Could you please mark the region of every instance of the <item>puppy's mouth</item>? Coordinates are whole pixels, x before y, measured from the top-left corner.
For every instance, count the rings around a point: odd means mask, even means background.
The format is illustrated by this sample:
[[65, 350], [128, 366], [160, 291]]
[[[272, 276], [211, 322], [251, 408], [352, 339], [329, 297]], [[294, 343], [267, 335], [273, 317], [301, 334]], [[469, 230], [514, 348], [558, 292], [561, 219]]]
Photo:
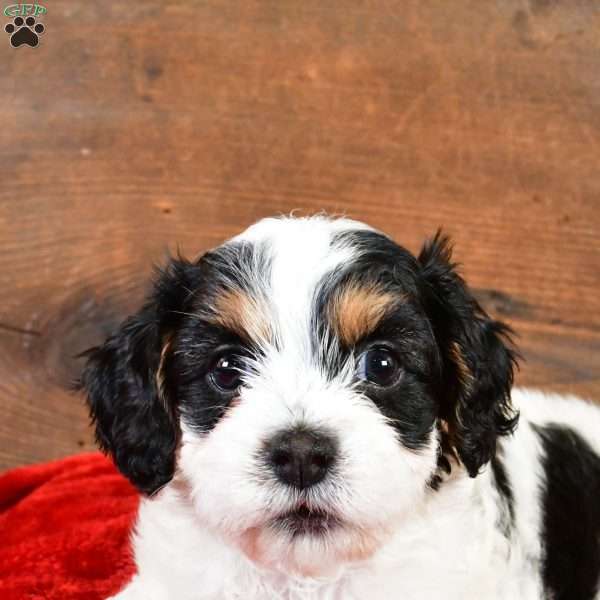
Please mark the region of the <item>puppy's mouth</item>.
[[321, 509], [316, 509], [310, 508], [305, 504], [300, 504], [299, 506], [290, 511], [283, 513], [274, 519], [273, 524], [277, 529], [283, 530], [295, 537], [304, 535], [317, 536], [321, 536], [327, 534], [341, 525], [340, 519], [335, 515]]

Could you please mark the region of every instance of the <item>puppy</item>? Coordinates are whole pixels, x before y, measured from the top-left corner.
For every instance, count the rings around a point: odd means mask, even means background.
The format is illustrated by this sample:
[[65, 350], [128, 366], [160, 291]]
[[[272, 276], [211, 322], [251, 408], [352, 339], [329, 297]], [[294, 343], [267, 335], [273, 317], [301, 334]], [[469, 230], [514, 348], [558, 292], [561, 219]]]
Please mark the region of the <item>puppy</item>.
[[119, 469], [144, 493], [132, 542], [138, 573], [116, 598], [124, 600], [276, 599], [478, 599], [592, 599], [600, 597], [600, 409], [580, 400], [511, 389], [515, 359], [507, 327], [484, 313], [451, 263], [449, 241], [438, 234], [416, 257], [384, 235], [354, 220], [267, 218], [198, 260], [172, 259], [158, 275], [146, 304], [100, 347], [91, 351], [82, 378], [100, 446], [113, 457]]

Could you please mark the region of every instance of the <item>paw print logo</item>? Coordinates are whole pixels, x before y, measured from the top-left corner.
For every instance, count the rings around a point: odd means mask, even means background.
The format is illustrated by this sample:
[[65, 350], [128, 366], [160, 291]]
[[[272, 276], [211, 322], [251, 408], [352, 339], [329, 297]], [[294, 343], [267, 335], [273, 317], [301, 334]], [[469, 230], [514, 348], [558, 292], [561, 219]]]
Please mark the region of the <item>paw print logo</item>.
[[10, 42], [13, 47], [18, 47], [22, 45], [28, 45], [35, 48], [39, 42], [39, 35], [44, 34], [45, 28], [42, 23], [36, 23], [36, 20], [32, 15], [24, 19], [18, 15], [13, 21], [5, 26], [6, 33], [10, 35]]

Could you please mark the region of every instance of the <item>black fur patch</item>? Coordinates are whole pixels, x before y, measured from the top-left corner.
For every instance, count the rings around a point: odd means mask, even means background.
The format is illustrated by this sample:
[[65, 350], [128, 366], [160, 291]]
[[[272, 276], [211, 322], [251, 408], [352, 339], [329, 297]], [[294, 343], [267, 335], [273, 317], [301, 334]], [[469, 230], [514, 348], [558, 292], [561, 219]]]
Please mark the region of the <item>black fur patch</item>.
[[515, 518], [515, 513], [514, 498], [511, 485], [503, 461], [500, 448], [490, 462], [493, 476], [493, 480], [499, 494], [505, 504], [508, 519], [499, 524], [507, 538], [511, 531], [514, 526]]
[[171, 349], [165, 359], [164, 368], [167, 396], [177, 402], [179, 413], [188, 426], [199, 432], [207, 432], [217, 424], [235, 396], [217, 391], [207, 380], [207, 375], [217, 358], [224, 352], [232, 352], [243, 357], [257, 356], [258, 351], [248, 340], [212, 321], [205, 307], [215, 305], [219, 296], [228, 291], [241, 291], [249, 295], [265, 294], [265, 290], [253, 289], [254, 281], [268, 281], [270, 265], [266, 246], [242, 242], [223, 246], [205, 255], [199, 262], [200, 276], [198, 285], [194, 292], [194, 297], [181, 321], [172, 341]]
[[600, 458], [583, 438], [570, 428], [556, 425], [535, 428], [542, 442], [544, 456], [542, 461], [546, 477], [542, 495], [543, 517], [542, 527], [543, 557], [542, 576], [548, 595], [554, 600], [593, 600], [599, 591], [600, 569]]
[[[439, 379], [439, 358], [434, 338], [426, 316], [418, 301], [418, 264], [411, 254], [383, 235], [370, 231], [351, 231], [334, 236], [333, 247], [350, 246], [359, 252], [356, 259], [336, 271], [325, 276], [317, 289], [314, 312], [315, 349], [328, 348], [320, 359], [332, 377], [350, 357], [356, 359], [371, 346], [384, 346], [393, 351], [401, 363], [403, 374], [394, 386], [385, 389], [367, 382], [362, 384], [363, 391], [390, 421], [406, 447], [417, 450], [427, 444], [436, 423], [437, 409], [435, 387]], [[346, 347], [336, 338], [323, 339], [332, 330], [328, 321], [328, 306], [337, 291], [349, 285], [368, 286], [376, 283], [378, 288], [402, 299], [391, 315], [386, 315], [369, 335], [357, 343], [355, 347]]]

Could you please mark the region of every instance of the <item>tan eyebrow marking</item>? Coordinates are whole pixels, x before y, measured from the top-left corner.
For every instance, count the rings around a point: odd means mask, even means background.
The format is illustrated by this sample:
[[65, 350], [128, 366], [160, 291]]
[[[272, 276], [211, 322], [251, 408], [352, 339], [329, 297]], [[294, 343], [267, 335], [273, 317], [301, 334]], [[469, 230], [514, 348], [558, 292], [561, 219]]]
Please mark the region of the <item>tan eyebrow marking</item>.
[[211, 320], [235, 333], [246, 340], [265, 343], [273, 341], [273, 332], [271, 324], [271, 318], [268, 304], [265, 299], [251, 295], [243, 290], [229, 290], [220, 294], [214, 301]]
[[361, 285], [353, 283], [344, 288], [334, 296], [329, 307], [329, 320], [334, 331], [343, 343], [350, 346], [354, 345], [362, 338], [373, 332], [384, 316], [396, 305], [406, 299], [404, 295], [396, 295], [382, 289], [377, 284]]

